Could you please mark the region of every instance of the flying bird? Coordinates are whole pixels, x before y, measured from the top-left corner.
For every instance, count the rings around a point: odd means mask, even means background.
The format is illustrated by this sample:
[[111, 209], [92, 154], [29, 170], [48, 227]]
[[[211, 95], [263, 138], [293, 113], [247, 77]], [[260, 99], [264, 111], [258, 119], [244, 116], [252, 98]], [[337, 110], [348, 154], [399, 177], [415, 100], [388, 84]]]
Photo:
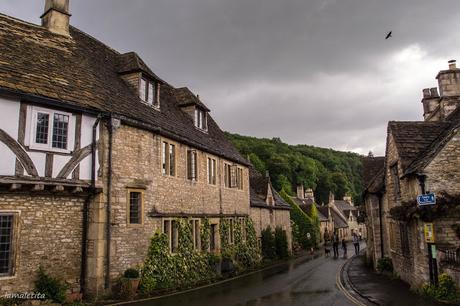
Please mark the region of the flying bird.
[[392, 37], [392, 31], [388, 32], [388, 33], [385, 38], [386, 39], [390, 39], [388, 38]]

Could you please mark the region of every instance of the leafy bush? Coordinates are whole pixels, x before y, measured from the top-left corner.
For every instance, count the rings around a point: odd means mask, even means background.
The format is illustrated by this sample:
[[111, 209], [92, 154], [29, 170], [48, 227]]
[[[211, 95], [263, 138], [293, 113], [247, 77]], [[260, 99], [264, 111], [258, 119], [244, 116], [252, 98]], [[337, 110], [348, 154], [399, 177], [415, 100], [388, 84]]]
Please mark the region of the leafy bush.
[[44, 269], [40, 265], [35, 282], [35, 286], [36, 292], [40, 293], [45, 294], [46, 298], [51, 300], [57, 303], [64, 303], [66, 298], [66, 293], [68, 286], [64, 283], [58, 279], [51, 276], [45, 273]]
[[125, 270], [124, 275], [125, 278], [135, 279], [139, 278], [139, 272], [138, 270], [133, 268], [128, 268], [130, 269]]
[[266, 229], [262, 230], [261, 235], [261, 241], [262, 255], [264, 259], [266, 259], [271, 260], [276, 258], [276, 254], [275, 237], [269, 225]]
[[382, 257], [384, 258], [380, 258], [377, 263], [377, 271], [381, 272], [388, 272], [392, 273], [393, 271], [393, 266], [391, 258], [387, 257]]
[[[300, 208], [284, 190], [279, 193], [285, 201], [291, 206], [290, 216], [291, 220], [294, 224], [293, 229], [293, 235], [294, 241], [300, 245], [304, 249], [308, 249], [316, 245], [317, 240], [316, 236], [319, 231], [318, 225], [315, 225], [314, 221]], [[309, 240], [308, 235], [311, 235]]]
[[427, 284], [422, 287], [422, 293], [426, 296], [430, 298], [438, 300], [451, 302], [458, 301], [459, 297], [457, 285], [450, 275], [444, 273], [439, 276], [438, 281], [438, 286]]
[[284, 230], [280, 227], [276, 227], [275, 232], [274, 239], [275, 237], [275, 248], [276, 254], [279, 259], [284, 259], [289, 257], [288, 248], [288, 244], [286, 231]]

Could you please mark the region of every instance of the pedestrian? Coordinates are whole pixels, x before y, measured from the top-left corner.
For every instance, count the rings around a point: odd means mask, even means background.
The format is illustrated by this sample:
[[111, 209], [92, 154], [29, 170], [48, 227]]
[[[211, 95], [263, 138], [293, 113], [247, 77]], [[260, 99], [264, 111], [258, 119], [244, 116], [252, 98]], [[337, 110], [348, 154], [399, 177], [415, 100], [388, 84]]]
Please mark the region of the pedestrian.
[[360, 243], [358, 235], [355, 233], [354, 232], [352, 238], [355, 250], [355, 255], [358, 255], [360, 251]]
[[333, 246], [334, 258], [338, 258], [339, 256], [338, 248], [339, 242], [339, 237], [337, 233], [338, 232], [334, 232], [332, 239], [333, 239]]
[[342, 248], [344, 253], [343, 257], [346, 258], [347, 258], [347, 244], [344, 238], [342, 240]]

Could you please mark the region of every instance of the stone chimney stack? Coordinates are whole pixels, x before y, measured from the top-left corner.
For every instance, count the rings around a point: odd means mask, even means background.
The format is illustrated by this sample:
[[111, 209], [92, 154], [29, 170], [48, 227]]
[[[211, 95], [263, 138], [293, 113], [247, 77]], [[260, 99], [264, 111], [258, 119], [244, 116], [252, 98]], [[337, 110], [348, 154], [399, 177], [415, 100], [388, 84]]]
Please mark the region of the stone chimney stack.
[[348, 195], [346, 195], [343, 197], [343, 201], [347, 202], [351, 205], [354, 206], [353, 202], [352, 201], [352, 197]]
[[306, 190], [305, 193], [305, 199], [309, 199], [313, 201], [314, 203], [315, 201], [315, 199], [313, 190], [310, 188]]
[[447, 63], [449, 64], [449, 69], [440, 71], [437, 76], [439, 90], [440, 92], [440, 114], [441, 120], [446, 119], [456, 108], [460, 106], [460, 69], [457, 68], [456, 64], [456, 60], [451, 60]]
[[297, 188], [297, 198], [302, 199], [304, 199], [304, 186], [302, 185], [298, 185]]
[[440, 103], [440, 99], [437, 88], [436, 87], [434, 88], [427, 88], [423, 89], [423, 97], [422, 101], [424, 112], [423, 116], [424, 116], [425, 121], [439, 121], [440, 119], [438, 114], [438, 117], [435, 113]]
[[42, 26], [46, 28], [50, 31], [54, 33], [66, 36], [70, 36], [69, 29], [70, 20], [69, 5], [69, 0], [46, 0], [44, 13], [41, 17], [42, 21]]

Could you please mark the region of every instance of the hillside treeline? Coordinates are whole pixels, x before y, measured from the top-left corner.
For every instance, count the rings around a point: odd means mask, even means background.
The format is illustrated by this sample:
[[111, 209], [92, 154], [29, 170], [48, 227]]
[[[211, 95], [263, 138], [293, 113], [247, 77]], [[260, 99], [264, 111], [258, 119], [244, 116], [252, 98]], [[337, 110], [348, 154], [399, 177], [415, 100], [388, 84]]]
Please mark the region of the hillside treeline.
[[361, 171], [362, 167], [360, 155], [354, 153], [338, 151], [306, 145], [289, 145], [282, 142], [280, 138], [267, 139], [243, 136], [237, 134], [225, 133], [229, 140], [235, 145], [242, 155], [248, 158], [260, 173], [269, 172], [274, 187], [278, 190], [284, 190], [291, 194], [295, 194], [296, 186], [302, 184], [307, 188], [311, 188], [315, 191], [316, 203], [327, 203], [330, 190], [334, 193], [336, 199], [342, 199], [345, 194], [351, 194], [356, 204], [361, 203], [362, 181]]

